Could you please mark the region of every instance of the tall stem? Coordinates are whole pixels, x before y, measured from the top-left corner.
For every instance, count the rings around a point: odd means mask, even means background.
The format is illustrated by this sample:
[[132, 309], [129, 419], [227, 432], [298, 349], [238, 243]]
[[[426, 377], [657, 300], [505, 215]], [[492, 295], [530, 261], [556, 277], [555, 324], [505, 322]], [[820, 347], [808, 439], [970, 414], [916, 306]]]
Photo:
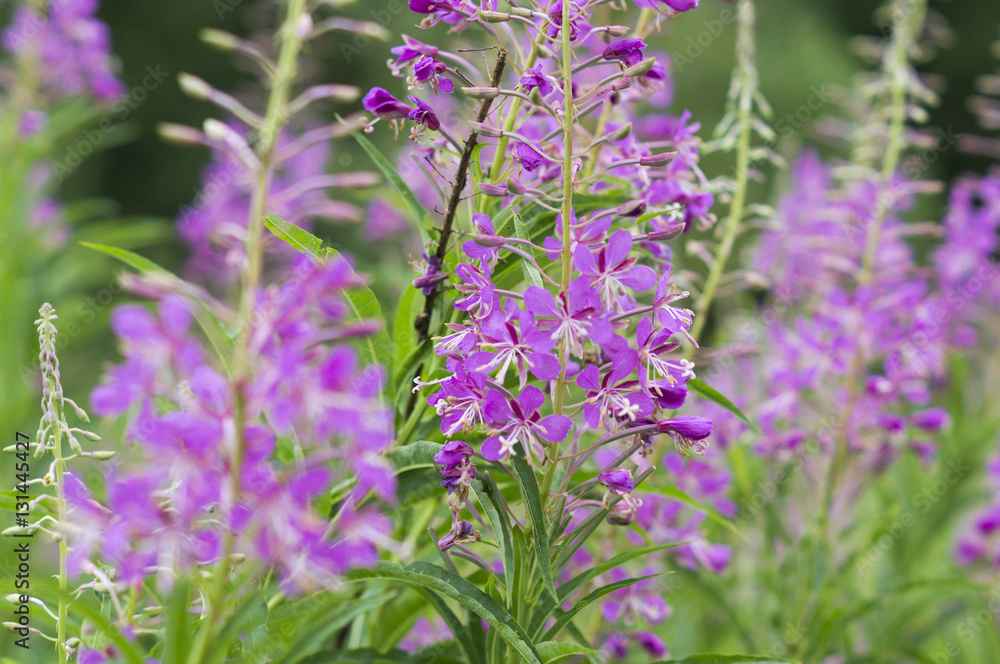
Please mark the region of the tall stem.
[[[289, 0], [285, 22], [279, 29], [278, 37], [281, 42], [278, 63], [273, 77], [264, 120], [256, 147], [260, 166], [251, 199], [246, 243], [247, 263], [243, 276], [238, 319], [241, 332], [233, 386], [236, 433], [236, 447], [230, 467], [230, 481], [234, 499], [239, 495], [241, 470], [245, 445], [245, 406], [243, 390], [251, 374], [251, 360], [249, 350], [249, 334], [258, 286], [260, 282], [263, 263], [263, 217], [274, 168], [273, 157], [279, 135], [287, 120], [290, 91], [298, 72], [298, 58], [302, 45], [302, 40], [295, 29], [306, 10], [305, 0]], [[225, 593], [226, 570], [235, 545], [233, 532], [226, 532], [222, 556], [215, 571], [208, 596], [208, 604], [194, 645], [188, 656], [188, 662], [200, 663], [205, 656], [214, 623], [219, 618]]]
[[[564, 91], [564, 109], [562, 125], [563, 137], [563, 161], [562, 165], [563, 197], [561, 212], [561, 225], [562, 237], [560, 294], [565, 297], [568, 291], [572, 267], [571, 261], [572, 233], [571, 223], [573, 210], [573, 131], [575, 119], [575, 110], [573, 101], [571, 31], [571, 0], [563, 0], [562, 10], [561, 41], [561, 63]], [[565, 339], [560, 348], [561, 366], [554, 393], [554, 413], [563, 415], [566, 387], [566, 372], [569, 356], [569, 344]], [[546, 502], [553, 482], [558, 456], [558, 443], [553, 443], [551, 457], [543, 479], [542, 491]]]
[[[66, 630], [66, 624], [68, 616], [68, 606], [66, 598], [68, 587], [68, 546], [65, 537], [61, 537], [58, 544], [59, 550], [59, 574], [58, 578], [59, 596], [57, 615], [57, 652], [60, 662], [67, 662], [69, 658], [69, 653], [65, 645], [67, 637]], [[53, 454], [54, 458], [58, 523], [63, 524], [67, 523], [67, 513], [64, 483], [65, 465], [62, 448], [62, 426], [54, 426]], [[53, 397], [51, 407], [55, 413], [55, 422], [63, 422], [63, 407], [61, 399]], [[59, 387], [50, 376], [50, 394], [57, 394]]]
[[753, 94], [757, 88], [757, 73], [753, 61], [755, 51], [754, 34], [755, 13], [752, 0], [740, 0], [737, 12], [737, 61], [739, 90], [738, 95], [738, 131], [735, 185], [723, 236], [718, 247], [704, 287], [695, 306], [695, 318], [690, 331], [693, 338], [697, 340], [704, 327], [708, 311], [740, 230], [749, 179], [748, 174], [750, 163], [750, 144], [752, 129]]

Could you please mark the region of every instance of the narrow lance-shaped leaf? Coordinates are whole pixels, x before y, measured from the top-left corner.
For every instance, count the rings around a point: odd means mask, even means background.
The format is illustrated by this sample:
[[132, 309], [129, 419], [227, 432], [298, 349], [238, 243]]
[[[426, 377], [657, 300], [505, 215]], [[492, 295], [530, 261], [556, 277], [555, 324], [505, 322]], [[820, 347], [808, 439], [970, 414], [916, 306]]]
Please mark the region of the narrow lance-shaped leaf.
[[524, 630], [514, 619], [506, 609], [469, 581], [439, 566], [423, 561], [417, 561], [405, 567], [391, 561], [381, 561], [375, 568], [354, 570], [348, 574], [347, 580], [395, 579], [403, 582], [433, 590], [449, 597], [487, 621], [491, 628], [499, 630], [503, 636], [529, 664], [541, 664], [541, 659]]
[[514, 451], [512, 461], [521, 491], [530, 516], [532, 535], [536, 551], [537, 565], [546, 589], [551, 597], [556, 597], [548, 536], [538, 483], [531, 466], [527, 462], [523, 446], [519, 445]]
[[640, 577], [630, 578], [600, 587], [574, 603], [570, 609], [562, 613], [554, 624], [545, 634], [542, 638], [551, 639], [557, 635], [581, 610], [600, 598], [610, 593], [656, 577], [661, 575], [659, 573]]
[[724, 408], [732, 413], [741, 421], [754, 431], [759, 433], [761, 431], [754, 422], [738, 407], [731, 401], [717, 390], [698, 378], [687, 380], [686, 386], [691, 392]]

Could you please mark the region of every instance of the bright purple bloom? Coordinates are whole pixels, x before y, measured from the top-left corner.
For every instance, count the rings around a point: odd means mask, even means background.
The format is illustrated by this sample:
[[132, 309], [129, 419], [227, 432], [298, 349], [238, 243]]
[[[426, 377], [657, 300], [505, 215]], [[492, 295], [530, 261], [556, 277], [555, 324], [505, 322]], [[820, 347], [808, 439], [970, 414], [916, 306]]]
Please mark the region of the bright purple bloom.
[[577, 246], [574, 255], [574, 266], [583, 274], [589, 276], [592, 285], [598, 290], [602, 302], [607, 310], [622, 311], [623, 303], [634, 307], [635, 299], [632, 293], [647, 290], [656, 284], [656, 274], [651, 268], [636, 264], [637, 258], [630, 255], [633, 241], [629, 231], [622, 229], [613, 233], [608, 243], [595, 254], [583, 246]]
[[519, 81], [524, 92], [528, 93], [536, 87], [543, 98], [555, 90], [550, 80], [542, 71], [543, 65], [539, 64], [532, 68], [525, 69], [523, 74]]
[[605, 60], [620, 60], [627, 68], [636, 65], [643, 60], [643, 51], [648, 47], [642, 39], [630, 38], [616, 41], [608, 45], [603, 51], [602, 56]]
[[373, 87], [365, 96], [363, 100], [363, 107], [383, 119], [397, 119], [406, 118], [413, 109], [397, 99], [384, 89], [379, 87]]
[[514, 149], [515, 157], [525, 170], [530, 173], [536, 170], [547, 163], [551, 163], [551, 159], [536, 150], [529, 144], [522, 142], [517, 142]]
[[470, 371], [484, 371], [490, 374], [499, 368], [496, 378], [500, 383], [504, 382], [507, 370], [512, 364], [517, 367], [521, 387], [525, 387], [528, 371], [540, 380], [546, 381], [555, 379], [560, 373], [560, 363], [550, 352], [555, 344], [551, 335], [544, 331], [537, 329], [531, 312], [525, 311], [520, 314], [519, 326], [507, 320], [498, 312], [494, 312], [483, 321], [481, 332], [482, 340], [479, 346], [490, 348], [494, 352], [480, 351], [470, 356], [467, 365]]
[[545, 395], [535, 386], [526, 386], [516, 400], [506, 399], [497, 392], [492, 390], [487, 396], [485, 403], [485, 414], [492, 427], [497, 432], [484, 441], [482, 451], [484, 458], [495, 460], [505, 458], [514, 451], [515, 446], [520, 442], [530, 460], [532, 454], [540, 459], [544, 456], [545, 445], [541, 441], [560, 442], [565, 439], [571, 426], [569, 418], [562, 415], [550, 415], [543, 418], [537, 413], [545, 401]]
[[415, 96], [407, 96], [415, 104], [415, 108], [408, 113], [408, 118], [417, 122], [430, 130], [435, 131], [440, 130], [440, 121], [431, 107]]
[[630, 471], [625, 468], [612, 468], [602, 471], [598, 476], [598, 482], [618, 494], [631, 493], [634, 489], [634, 482]]
[[453, 90], [453, 82], [448, 78], [439, 77], [449, 69], [444, 63], [430, 56], [423, 56], [414, 66], [414, 78], [418, 83], [429, 82], [435, 90], [439, 89], [446, 93], [451, 93]]

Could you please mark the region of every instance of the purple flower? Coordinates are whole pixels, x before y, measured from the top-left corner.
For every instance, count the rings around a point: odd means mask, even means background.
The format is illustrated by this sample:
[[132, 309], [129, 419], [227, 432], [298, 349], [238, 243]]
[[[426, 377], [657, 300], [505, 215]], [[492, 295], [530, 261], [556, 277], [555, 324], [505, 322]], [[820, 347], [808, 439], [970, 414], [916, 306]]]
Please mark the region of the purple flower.
[[447, 78], [441, 78], [439, 75], [449, 70], [444, 63], [430, 56], [423, 56], [414, 66], [414, 78], [418, 83], [429, 82], [435, 89], [439, 89], [450, 94], [453, 90], [453, 84], [451, 80]]
[[617, 494], [631, 493], [634, 489], [633, 479], [630, 471], [625, 468], [612, 468], [602, 471], [598, 476], [598, 482], [607, 487], [613, 492]]
[[442, 481], [441, 485], [447, 488], [449, 493], [466, 488], [471, 485], [476, 475], [476, 469], [470, 461], [473, 449], [462, 441], [448, 441], [434, 457], [434, 461], [443, 466], [441, 473]]
[[665, 643], [656, 634], [646, 631], [634, 632], [633, 637], [640, 646], [653, 657], [660, 658], [667, 656], [668, 650]]
[[436, 288], [438, 284], [448, 279], [447, 273], [441, 270], [441, 261], [436, 255], [430, 256], [425, 253], [422, 261], [423, 274], [412, 282], [413, 288], [420, 288], [424, 295], [430, 295]]
[[467, 364], [470, 371], [483, 371], [490, 373], [499, 368], [496, 378], [501, 384], [505, 379], [507, 370], [512, 364], [517, 367], [521, 388], [526, 384], [528, 371], [540, 380], [546, 381], [555, 379], [560, 374], [560, 363], [550, 352], [554, 345], [551, 335], [537, 328], [534, 322], [534, 315], [529, 311], [521, 311], [518, 327], [508, 320], [497, 310], [486, 318], [482, 325], [480, 346], [491, 348], [494, 352], [480, 351], [469, 357]]
[[607, 245], [601, 248], [596, 255], [586, 247], [578, 245], [573, 255], [575, 267], [580, 273], [589, 277], [592, 285], [597, 289], [606, 310], [622, 311], [622, 302], [634, 307], [635, 299], [631, 292], [647, 290], [656, 284], [656, 274], [651, 268], [636, 264], [637, 258], [630, 256], [633, 242], [631, 234], [623, 229], [613, 233]]
[[627, 67], [633, 66], [642, 61], [643, 51], [648, 47], [642, 39], [632, 38], [620, 40], [613, 42], [606, 47], [601, 55], [607, 61], [619, 60]]
[[704, 441], [712, 434], [712, 422], [709, 418], [694, 416], [683, 416], [664, 419], [657, 421], [657, 430], [662, 433], [666, 433], [673, 438], [679, 451], [690, 450], [697, 454], [703, 454], [708, 445]]
[[[548, 23], [546, 29], [548, 36], [554, 38], [558, 38], [562, 29], [563, 11], [563, 0], [555, 0], [550, 6], [548, 10]], [[587, 29], [586, 17], [583, 12], [576, 3], [570, 0], [570, 41], [576, 41], [580, 35], [581, 32]]]
[[619, 351], [612, 359], [611, 370], [601, 377], [598, 367], [591, 365], [583, 369], [576, 378], [576, 384], [587, 392], [587, 402], [583, 407], [584, 418], [589, 426], [595, 430], [603, 426], [609, 432], [617, 430], [620, 422], [632, 422], [638, 417], [653, 412], [653, 403], [649, 396], [638, 390], [639, 382], [630, 378], [634, 373], [638, 364], [637, 354], [633, 349]]
[[599, 346], [609, 343], [613, 334], [611, 324], [607, 318], [601, 317], [600, 300], [590, 287], [587, 278], [580, 277], [572, 281], [566, 294], [559, 292], [558, 299], [544, 289], [536, 286], [531, 286], [524, 292], [524, 301], [526, 308], [535, 314], [538, 328], [544, 330], [552, 330], [551, 337], [556, 344], [568, 343], [571, 351], [576, 357], [583, 357], [584, 343], [588, 340]]
[[416, 107], [408, 113], [408, 118], [417, 122], [430, 130], [435, 131], [440, 129], [440, 121], [429, 105], [414, 96], [407, 96], [414, 103]]
[[536, 87], [543, 98], [555, 90], [550, 80], [542, 71], [543, 67], [540, 63], [533, 68], [525, 69], [523, 74], [519, 81], [524, 92], [528, 93]]
[[413, 109], [407, 105], [393, 97], [388, 91], [380, 87], [373, 87], [365, 96], [363, 100], [363, 108], [383, 119], [399, 119], [406, 118]]
[[439, 50], [437, 47], [425, 44], [412, 38], [407, 35], [402, 35], [404, 41], [403, 45], [391, 48], [390, 50], [396, 57], [395, 61], [390, 62], [390, 67], [396, 75], [400, 75], [402, 69], [409, 66], [422, 56], [428, 56], [432, 57], [436, 56]]
[[473, 524], [464, 520], [456, 520], [455, 524], [450, 532], [446, 535], [438, 540], [438, 546], [443, 552], [458, 544], [474, 542], [481, 540], [481, 535], [479, 531], [475, 530]]
[[565, 439], [571, 426], [569, 418], [562, 415], [550, 415], [543, 418], [537, 413], [546, 400], [544, 394], [535, 386], [526, 386], [516, 400], [506, 399], [494, 390], [486, 396], [484, 411], [492, 429], [496, 432], [485, 440], [481, 451], [484, 457], [491, 460], [506, 458], [520, 442], [529, 458], [534, 455], [541, 459], [544, 455], [544, 444], [540, 441], [560, 442]]
[[521, 164], [524, 169], [530, 173], [535, 171], [540, 167], [552, 161], [548, 157], [534, 149], [530, 144], [518, 141], [515, 145], [514, 150], [515, 159]]
[[478, 234], [473, 236], [473, 240], [463, 243], [463, 251], [471, 258], [478, 260], [486, 261], [492, 265], [496, 263], [499, 253], [499, 249], [505, 242], [504, 238], [496, 235], [493, 223], [487, 214], [475, 213], [472, 217], [472, 223]]

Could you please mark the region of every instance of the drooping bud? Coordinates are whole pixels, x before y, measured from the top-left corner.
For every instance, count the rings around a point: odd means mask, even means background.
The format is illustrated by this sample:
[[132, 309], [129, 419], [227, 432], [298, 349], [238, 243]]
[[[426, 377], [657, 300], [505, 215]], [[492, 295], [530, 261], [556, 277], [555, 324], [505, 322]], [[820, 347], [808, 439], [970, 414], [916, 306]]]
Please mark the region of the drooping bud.
[[510, 176], [505, 183], [507, 192], [516, 195], [522, 195], [527, 192], [527, 187], [520, 181], [516, 178]]
[[499, 88], [493, 87], [462, 87], [461, 90], [465, 95], [471, 98], [481, 100], [492, 99], [500, 95]]
[[643, 214], [647, 208], [647, 203], [641, 199], [635, 199], [619, 206], [616, 210], [618, 216], [625, 217], [637, 217]]
[[478, 134], [485, 137], [495, 138], [499, 138], [503, 136], [503, 132], [502, 130], [480, 122], [471, 122], [470, 124], [473, 130]]
[[511, 21], [512, 15], [507, 13], [478, 9], [478, 15], [481, 20], [487, 23], [499, 23]]
[[630, 135], [632, 127], [631, 123], [627, 123], [610, 132], [608, 135], [609, 140], [614, 141], [618, 141], [623, 140]]
[[508, 195], [508, 191], [504, 186], [485, 183], [480, 183], [478, 186], [480, 192], [486, 196], [495, 197], [505, 197]]
[[623, 76], [630, 77], [636, 77], [641, 76], [649, 72], [656, 63], [656, 58], [650, 57], [633, 66], [626, 69], [622, 72]]
[[641, 166], [650, 167], [656, 167], [665, 165], [674, 159], [679, 154], [675, 151], [661, 153], [650, 155], [646, 155], [640, 158], [639, 162]]

